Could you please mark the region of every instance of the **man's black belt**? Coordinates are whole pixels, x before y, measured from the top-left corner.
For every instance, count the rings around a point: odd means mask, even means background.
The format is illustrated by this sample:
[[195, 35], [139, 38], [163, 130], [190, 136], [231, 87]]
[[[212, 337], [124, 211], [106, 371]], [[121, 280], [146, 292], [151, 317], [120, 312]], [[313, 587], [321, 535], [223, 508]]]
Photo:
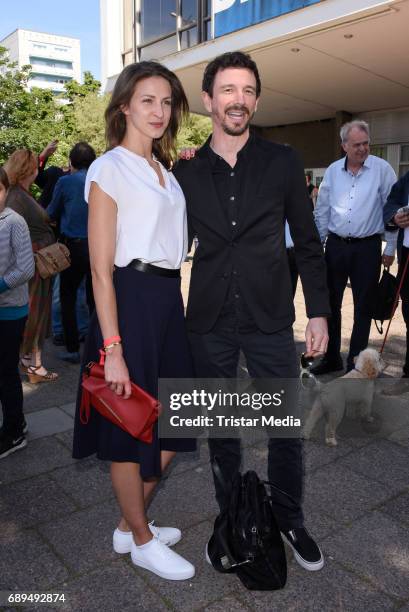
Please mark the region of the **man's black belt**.
[[346, 237], [343, 237], [331, 232], [329, 232], [329, 236], [333, 237], [338, 240], [340, 240], [347, 243], [354, 243], [373, 239], [381, 237], [379, 233], [368, 236], [362, 237], [354, 237], [350, 236]]
[[164, 268], [147, 263], [141, 261], [136, 258], [129, 263], [127, 267], [131, 267], [139, 271], [154, 275], [165, 277], [174, 278], [180, 278], [180, 269], [172, 269]]

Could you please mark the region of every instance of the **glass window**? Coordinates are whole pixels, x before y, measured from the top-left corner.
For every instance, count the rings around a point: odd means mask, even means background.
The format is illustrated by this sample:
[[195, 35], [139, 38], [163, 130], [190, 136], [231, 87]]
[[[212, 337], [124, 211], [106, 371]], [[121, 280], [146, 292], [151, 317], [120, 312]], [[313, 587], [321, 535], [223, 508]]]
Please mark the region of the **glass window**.
[[370, 146], [370, 153], [375, 156], [379, 157], [385, 160], [387, 160], [387, 146], [385, 145]]
[[401, 177], [409, 171], [409, 144], [405, 144], [400, 146], [400, 155], [399, 174], [399, 178]]
[[197, 20], [197, 0], [182, 0], [181, 7], [182, 21], [182, 25], [186, 25]]
[[[151, 40], [176, 31], [176, 0], [142, 0], [141, 13], [141, 32], [142, 42], [145, 43]], [[174, 50], [177, 50], [175, 45]]]
[[401, 145], [401, 149], [400, 162], [403, 163], [409, 163], [409, 145]]
[[70, 77], [64, 77], [46, 74], [36, 73], [32, 73], [30, 79], [30, 80], [39, 81], [45, 81], [55, 83], [65, 83], [70, 81], [73, 79]]
[[29, 56], [29, 63], [34, 66], [47, 66], [53, 68], [57, 68], [72, 69], [73, 65], [71, 61], [59, 60], [53, 59], [41, 58], [34, 56]]
[[206, 23], [205, 27], [205, 31], [206, 39], [204, 40], [211, 40], [212, 38], [212, 27], [211, 20], [208, 20]]
[[148, 46], [141, 49], [140, 54], [140, 60], [151, 60], [158, 59], [172, 53], [175, 53], [177, 50], [177, 39], [175, 34], [166, 39]]
[[198, 40], [197, 41], [198, 34], [197, 27], [194, 27], [181, 33], [181, 48], [184, 49], [189, 48], [197, 44]]

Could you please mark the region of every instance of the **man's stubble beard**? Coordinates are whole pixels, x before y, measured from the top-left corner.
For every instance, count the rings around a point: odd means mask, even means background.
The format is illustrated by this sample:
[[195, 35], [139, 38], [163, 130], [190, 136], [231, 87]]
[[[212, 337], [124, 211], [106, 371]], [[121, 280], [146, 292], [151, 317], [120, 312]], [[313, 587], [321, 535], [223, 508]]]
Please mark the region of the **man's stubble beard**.
[[216, 113], [216, 116], [219, 118], [221, 127], [226, 134], [232, 136], [240, 136], [245, 133], [248, 129], [251, 121], [255, 114], [254, 110], [252, 114], [248, 113], [248, 119], [244, 126], [237, 128], [232, 128], [227, 125], [220, 117], [219, 113]]

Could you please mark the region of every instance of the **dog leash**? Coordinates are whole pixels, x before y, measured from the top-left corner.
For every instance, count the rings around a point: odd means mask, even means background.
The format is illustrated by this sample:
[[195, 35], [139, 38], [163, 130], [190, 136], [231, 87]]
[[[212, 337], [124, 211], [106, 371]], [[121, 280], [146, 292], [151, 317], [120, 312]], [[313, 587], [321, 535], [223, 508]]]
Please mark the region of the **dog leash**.
[[409, 252], [406, 259], [406, 260], [401, 278], [397, 289], [390, 319], [386, 330], [385, 335], [379, 354], [382, 355], [385, 346], [389, 331], [398, 303], [400, 293], [407, 270], [409, 262]]

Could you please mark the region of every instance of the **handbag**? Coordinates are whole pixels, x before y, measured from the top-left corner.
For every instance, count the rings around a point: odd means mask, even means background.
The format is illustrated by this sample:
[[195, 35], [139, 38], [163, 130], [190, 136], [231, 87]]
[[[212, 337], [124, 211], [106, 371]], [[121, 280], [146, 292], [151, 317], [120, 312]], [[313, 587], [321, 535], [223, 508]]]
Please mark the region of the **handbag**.
[[294, 503], [291, 497], [270, 483], [260, 480], [256, 472], [250, 470], [244, 474], [237, 473], [230, 484], [226, 484], [216, 457], [212, 464], [213, 473], [224, 489], [227, 501], [215, 521], [213, 533], [209, 541], [207, 549], [208, 559], [216, 570], [222, 573], [236, 573], [243, 585], [250, 590], [275, 590], [285, 587], [287, 576], [287, 566], [284, 546], [273, 510], [272, 499], [266, 489], [266, 484], [271, 487], [272, 494], [278, 495], [277, 504], [285, 495], [286, 503]]
[[[377, 330], [381, 335], [383, 332], [383, 322], [392, 318], [394, 313], [394, 305], [396, 293], [398, 285], [397, 279], [385, 268], [384, 268], [382, 276], [377, 286], [372, 317], [374, 319]], [[380, 324], [378, 327], [378, 320]]]
[[105, 380], [104, 367], [91, 361], [85, 368], [82, 379], [82, 395], [80, 409], [80, 420], [83, 425], [88, 424], [91, 406], [107, 419], [134, 437], [146, 443], [151, 443], [153, 438], [153, 426], [158, 418], [160, 407], [160, 402], [131, 381], [131, 396], [127, 399], [117, 395], [108, 386]]
[[71, 265], [70, 254], [68, 247], [61, 243], [57, 242], [45, 247], [34, 253], [35, 262], [37, 270], [42, 279], [46, 279], [59, 273], [66, 269]]

